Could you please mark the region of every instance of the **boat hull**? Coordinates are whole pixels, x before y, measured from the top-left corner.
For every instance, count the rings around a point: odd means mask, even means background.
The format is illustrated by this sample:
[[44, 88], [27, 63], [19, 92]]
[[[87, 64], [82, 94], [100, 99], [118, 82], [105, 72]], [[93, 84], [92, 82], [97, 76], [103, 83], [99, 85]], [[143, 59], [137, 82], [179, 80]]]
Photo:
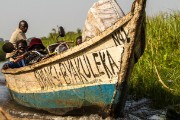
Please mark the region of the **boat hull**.
[[[104, 49], [100, 49], [97, 47], [91, 51], [86, 52], [86, 54], [77, 55], [77, 56], [70, 59], [68, 58], [62, 61], [59, 59], [53, 63], [39, 68], [32, 71], [15, 74], [5, 74], [6, 78], [8, 82], [8, 86], [11, 91], [12, 96], [15, 101], [24, 106], [31, 107], [48, 111], [59, 115], [76, 114], [76, 109], [80, 109], [87, 113], [91, 113], [95, 111], [102, 114], [108, 114], [110, 106], [117, 103], [117, 100], [115, 100], [114, 94], [117, 93], [116, 88], [116, 84], [118, 80], [117, 74], [120, 68], [121, 57], [123, 53], [123, 45], [118, 45], [117, 47], [115, 43], [111, 44], [114, 40], [110, 37], [109, 37], [103, 41], [105, 42], [109, 42], [109, 47]], [[98, 46], [100, 47], [104, 45], [104, 42]], [[119, 98], [119, 94], [117, 94], [115, 99]], [[115, 54], [114, 51], [119, 51]], [[98, 51], [93, 51], [98, 49]], [[81, 111], [77, 113], [82, 113]], [[91, 112], [88, 110], [92, 110]]]
[[59, 115], [70, 114], [77, 114], [76, 109], [82, 108], [81, 109], [85, 108], [83, 113], [79, 112], [81, 113], [78, 112], [78, 114], [84, 114], [84, 112], [88, 113], [86, 108], [90, 109], [92, 108], [94, 112], [103, 111], [108, 111], [108, 107], [111, 104], [115, 89], [115, 84], [104, 84], [102, 85], [89, 86], [87, 87], [74, 89], [68, 90], [58, 91], [54, 92], [36, 93], [18, 93], [14, 91], [11, 90], [12, 95], [15, 100], [19, 103], [23, 105], [28, 107], [32, 107], [49, 111], [52, 113], [59, 114]]

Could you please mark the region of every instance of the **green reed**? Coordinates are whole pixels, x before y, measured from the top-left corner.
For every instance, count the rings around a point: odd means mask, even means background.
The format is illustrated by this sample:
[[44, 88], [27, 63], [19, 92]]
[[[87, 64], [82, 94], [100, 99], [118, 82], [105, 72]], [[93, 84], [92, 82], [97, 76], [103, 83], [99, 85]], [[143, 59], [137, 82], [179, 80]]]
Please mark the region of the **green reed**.
[[137, 98], [148, 97], [152, 99], [154, 104], [156, 107], [160, 107], [175, 104], [180, 103], [180, 12], [174, 12], [170, 14], [163, 13], [157, 16], [153, 17], [147, 17], [147, 21], [146, 22], [147, 26], [146, 33], [146, 49], [143, 55], [135, 66], [132, 75], [129, 88], [129, 92]]

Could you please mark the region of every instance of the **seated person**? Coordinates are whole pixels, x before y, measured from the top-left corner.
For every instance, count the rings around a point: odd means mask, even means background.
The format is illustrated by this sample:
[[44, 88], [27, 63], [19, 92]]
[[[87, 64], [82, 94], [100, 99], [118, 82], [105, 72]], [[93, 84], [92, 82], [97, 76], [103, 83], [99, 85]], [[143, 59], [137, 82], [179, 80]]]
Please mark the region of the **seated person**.
[[28, 50], [29, 51], [28, 54], [27, 54], [24, 56], [26, 60], [26, 64], [28, 65], [38, 62], [44, 58], [47, 57], [47, 50], [46, 52], [45, 47], [42, 42], [41, 39], [37, 38], [33, 38], [30, 43]]
[[76, 45], [78, 45], [82, 43], [82, 36], [80, 36], [76, 38]]
[[[34, 63], [38, 62], [43, 59], [47, 57], [47, 52], [45, 51], [45, 47], [42, 42], [41, 39], [37, 38], [33, 38], [30, 43], [30, 45], [28, 49], [28, 52], [20, 53], [17, 54], [20, 56], [13, 56], [17, 58], [13, 61], [6, 63], [3, 67], [3, 69], [12, 68], [18, 68], [26, 65], [30, 65]], [[18, 47], [20, 47], [22, 49], [22, 47], [19, 44]], [[28, 46], [24, 47], [23, 48], [27, 48], [27, 47]]]
[[27, 46], [28, 48], [26, 40], [20, 40], [16, 42], [16, 48], [17, 48], [14, 55], [11, 57], [12, 61], [10, 61], [4, 64], [2, 68], [3, 69], [13, 68], [17, 68], [22, 67], [26, 65], [26, 63], [24, 59], [19, 59], [19, 57], [23, 54], [27, 53]]
[[27, 42], [27, 41], [22, 39], [22, 40], [17, 41], [16, 43], [16, 47], [17, 49], [14, 55], [12, 57], [14, 61], [18, 56], [19, 56], [27, 52], [27, 47], [28, 49]]
[[54, 49], [56, 50], [54, 50], [56, 54], [59, 54], [67, 50], [68, 48], [69, 50], [69, 48], [66, 42], [64, 42], [60, 44]]

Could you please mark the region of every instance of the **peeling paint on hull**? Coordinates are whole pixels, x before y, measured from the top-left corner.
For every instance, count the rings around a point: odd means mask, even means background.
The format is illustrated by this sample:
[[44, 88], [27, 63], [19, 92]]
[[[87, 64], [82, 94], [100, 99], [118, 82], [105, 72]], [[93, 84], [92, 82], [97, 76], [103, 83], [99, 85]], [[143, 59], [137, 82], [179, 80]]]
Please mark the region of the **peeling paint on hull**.
[[[53, 92], [35, 93], [18, 93], [14, 91], [11, 90], [12, 95], [15, 100], [19, 103], [25, 106], [30, 107], [35, 107], [39, 109], [43, 109], [47, 110], [56, 109], [54, 110], [60, 109], [58, 110], [65, 109], [70, 110], [65, 112], [69, 112], [72, 110], [77, 109], [80, 107], [96, 106], [98, 109], [98, 107], [102, 109], [109, 108], [107, 107], [111, 104], [113, 96], [115, 89], [115, 85], [113, 84], [106, 84], [104, 85], [100, 85], [92, 86], [76, 89], [66, 90]], [[60, 110], [58, 114], [62, 114]]]

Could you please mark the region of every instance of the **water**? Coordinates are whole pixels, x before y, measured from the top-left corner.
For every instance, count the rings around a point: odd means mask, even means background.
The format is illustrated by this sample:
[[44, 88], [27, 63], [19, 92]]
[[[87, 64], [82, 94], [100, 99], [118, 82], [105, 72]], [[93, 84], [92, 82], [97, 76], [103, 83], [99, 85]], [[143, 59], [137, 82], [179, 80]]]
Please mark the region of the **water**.
[[[93, 114], [89, 116], [81, 116], [77, 117], [69, 116], [64, 117], [53, 115], [44, 111], [37, 110], [30, 108], [25, 107], [18, 104], [11, 99], [10, 94], [6, 86], [5, 85], [5, 80], [1, 72], [0, 75], [0, 108], [1, 108], [12, 116], [14, 120], [33, 120], [37, 119], [42, 120], [99, 120], [103, 119], [102, 117], [96, 114]], [[131, 96], [129, 96], [125, 107], [125, 118], [122, 119], [118, 118], [118, 120], [142, 120], [146, 119], [153, 120], [164, 120], [165, 118], [166, 111], [164, 110], [158, 110], [150, 108], [151, 101], [150, 100], [145, 98], [138, 101], [134, 101]], [[108, 117], [104, 119], [106, 120], [110, 120], [114, 118]], [[2, 67], [3, 63], [0, 63], [0, 67]]]

